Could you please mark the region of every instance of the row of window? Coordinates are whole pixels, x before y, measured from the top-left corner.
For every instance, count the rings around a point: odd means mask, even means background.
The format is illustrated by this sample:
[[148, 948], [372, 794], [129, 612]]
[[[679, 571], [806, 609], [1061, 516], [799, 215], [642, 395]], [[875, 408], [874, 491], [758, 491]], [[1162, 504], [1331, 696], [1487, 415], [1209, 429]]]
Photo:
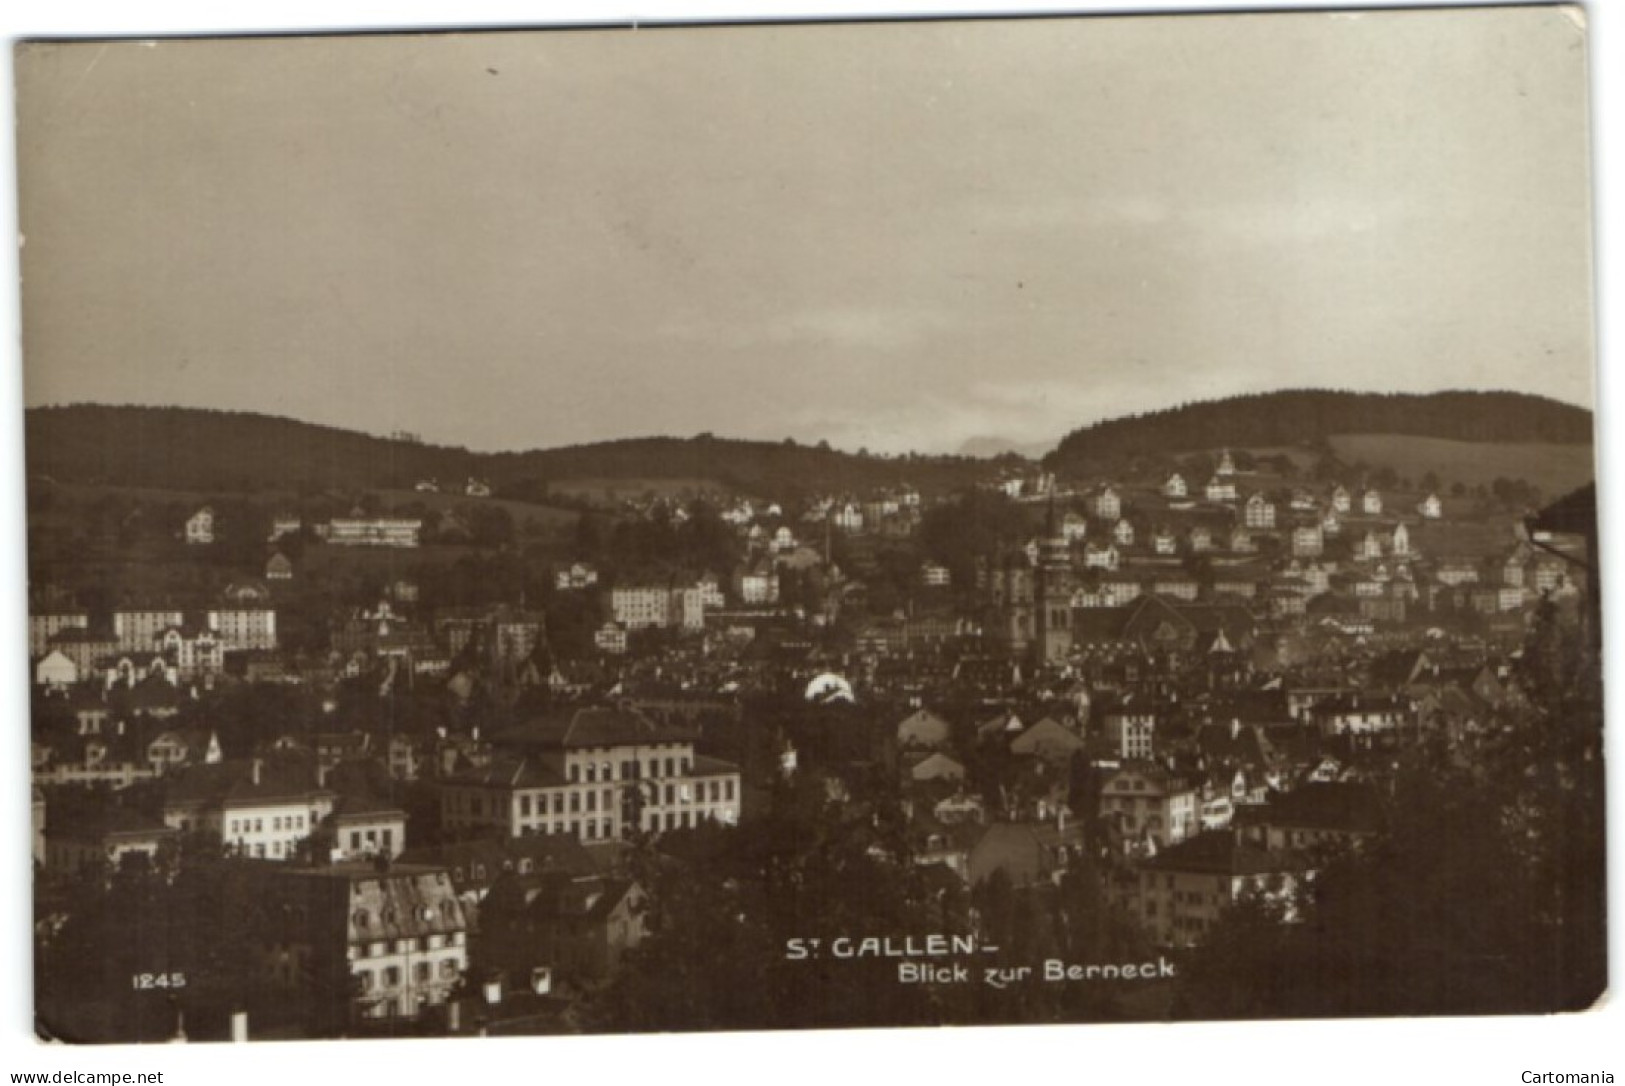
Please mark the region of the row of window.
[[[518, 816], [521, 820], [552, 815], [610, 812], [615, 809], [615, 789], [546, 793], [542, 794], [520, 793]], [[650, 801], [658, 804], [735, 802], [738, 784], [734, 777], [670, 783], [655, 787]], [[447, 797], [448, 814], [500, 819], [502, 814], [502, 797], [452, 791]]]
[[674, 777], [686, 775], [692, 768], [692, 758], [688, 756], [652, 757], [643, 762], [636, 759], [623, 759], [619, 765], [619, 779], [615, 775], [613, 765], [610, 761], [578, 763], [572, 763], [568, 766], [567, 775], [571, 783], [592, 783], [639, 779], [643, 777]]
[[538, 835], [567, 834], [583, 840], [608, 840], [614, 836], [614, 824], [612, 818], [592, 819], [554, 822], [536, 823], [521, 825], [520, 830], [525, 835]]
[[[356, 972], [362, 993], [372, 992], [376, 986], [388, 989], [399, 987], [405, 974], [400, 966], [388, 966], [375, 973], [369, 969], [361, 969]], [[412, 965], [413, 981], [418, 984], [428, 983], [435, 975], [434, 963], [423, 961]], [[438, 974], [441, 980], [455, 979], [459, 972], [459, 962], [453, 958], [444, 958], [438, 964]]]
[[1197, 891], [1175, 891], [1172, 896], [1173, 903], [1193, 906], [1216, 905], [1223, 905], [1226, 900], [1226, 892], [1228, 888], [1224, 886], [1221, 879], [1220, 892], [1208, 895]]
[[[615, 836], [615, 824], [613, 818], [526, 823], [519, 828], [524, 835], [540, 835], [567, 834], [585, 841], [609, 840]], [[685, 811], [647, 811], [643, 818], [645, 831], [654, 832], [696, 827], [705, 821], [721, 821], [728, 824], [733, 824], [732, 812], [702, 811], [689, 810]]]
[[444, 934], [436, 933], [421, 937], [402, 938], [389, 941], [377, 941], [361, 944], [351, 944], [348, 949], [348, 957], [351, 961], [361, 957], [377, 958], [392, 954], [411, 954], [462, 946], [465, 940], [464, 932], [457, 931]]
[[[229, 835], [235, 837], [250, 833], [264, 833], [266, 818], [244, 818], [229, 820]], [[307, 823], [306, 815], [301, 814], [288, 816], [273, 816], [270, 820], [272, 832], [295, 831], [305, 831]]]
[[[438, 918], [447, 923], [455, 923], [457, 919], [456, 902], [447, 900], [441, 903], [438, 910], [428, 905], [421, 906], [421, 911], [415, 919], [428, 923]], [[385, 906], [376, 915], [377, 923], [387, 926], [399, 923], [402, 917], [393, 906]], [[375, 920], [373, 912], [365, 908], [356, 910], [353, 919], [358, 928], [369, 928]], [[419, 949], [416, 938], [395, 939], [395, 952], [404, 953]], [[383, 953], [384, 943], [371, 944], [370, 955], [375, 956]], [[430, 935], [428, 939], [439, 940], [440, 935]]]
[[280, 858], [296, 856], [299, 838], [278, 839], [267, 843], [262, 841], [249, 845], [239, 837], [235, 842], [235, 847], [239, 854], [259, 858]]
[[[613, 810], [614, 789], [605, 789], [601, 791], [553, 793], [551, 799], [551, 814], [558, 815], [566, 813], [566, 801], [569, 813], [598, 812], [601, 803], [603, 811]], [[534, 815], [545, 815], [549, 813], [549, 798], [546, 794], [534, 796], [534, 811], [531, 794], [520, 794], [520, 818], [528, 818]]]
[[370, 848], [380, 846], [386, 850], [391, 850], [393, 846], [393, 829], [385, 828], [381, 830], [351, 831], [350, 836], [350, 849], [355, 852], [362, 849], [364, 845]]

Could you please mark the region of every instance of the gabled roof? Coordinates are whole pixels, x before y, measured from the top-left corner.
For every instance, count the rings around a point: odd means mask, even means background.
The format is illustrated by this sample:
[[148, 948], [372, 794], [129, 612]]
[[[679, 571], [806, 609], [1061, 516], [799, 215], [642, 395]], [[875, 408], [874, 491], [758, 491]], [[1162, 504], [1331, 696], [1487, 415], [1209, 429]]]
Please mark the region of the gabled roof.
[[240, 805], [300, 800], [331, 794], [315, 784], [307, 767], [276, 761], [261, 761], [257, 784], [254, 775], [254, 763], [250, 760], [237, 759], [210, 764], [190, 765], [176, 772], [166, 786], [166, 804]]
[[1271, 793], [1266, 807], [1255, 812], [1256, 821], [1269, 825], [1375, 834], [1383, 828], [1385, 818], [1380, 794], [1368, 785], [1344, 782], [1309, 782], [1291, 791]]
[[1545, 531], [1567, 534], [1577, 534], [1593, 537], [1597, 532], [1598, 519], [1595, 482], [1579, 488], [1560, 498], [1527, 519], [1526, 524], [1531, 531]]
[[398, 859], [406, 863], [435, 865], [450, 869], [455, 878], [459, 872], [471, 878], [476, 864], [486, 869], [485, 881], [492, 881], [505, 870], [518, 868], [521, 861], [528, 859], [536, 871], [550, 870], [577, 876], [596, 873], [597, 866], [577, 837], [565, 834], [553, 834], [499, 839], [487, 839], [409, 848]]
[[60, 793], [47, 801], [46, 835], [55, 838], [99, 839], [110, 835], [159, 837], [172, 836], [176, 832], [148, 814], [106, 796], [63, 801], [65, 797]]
[[1197, 748], [1208, 758], [1228, 762], [1236, 762], [1257, 767], [1269, 766], [1277, 762], [1280, 756], [1262, 728], [1257, 725], [1243, 725], [1237, 728], [1225, 723], [1205, 725], [1198, 729], [1196, 737]]
[[1144, 865], [1150, 869], [1173, 872], [1245, 876], [1274, 873], [1296, 869], [1302, 865], [1292, 854], [1272, 852], [1241, 843], [1233, 832], [1222, 830], [1200, 834], [1167, 848]]
[[483, 765], [454, 775], [446, 779], [446, 783], [466, 787], [484, 787], [509, 790], [554, 787], [567, 783], [561, 775], [549, 767], [531, 759], [498, 757]]
[[681, 725], [658, 723], [630, 706], [578, 708], [567, 715], [542, 718], [496, 737], [495, 742], [504, 745], [550, 749], [579, 749], [692, 741], [695, 736], [693, 729]]
[[704, 755], [695, 755], [690, 775], [695, 778], [704, 777], [735, 775], [741, 773], [738, 765], [724, 760]]
[[398, 805], [381, 798], [369, 795], [347, 794], [340, 795], [334, 805], [333, 815], [336, 820], [351, 818], [375, 818], [399, 815], [404, 818], [406, 814]]

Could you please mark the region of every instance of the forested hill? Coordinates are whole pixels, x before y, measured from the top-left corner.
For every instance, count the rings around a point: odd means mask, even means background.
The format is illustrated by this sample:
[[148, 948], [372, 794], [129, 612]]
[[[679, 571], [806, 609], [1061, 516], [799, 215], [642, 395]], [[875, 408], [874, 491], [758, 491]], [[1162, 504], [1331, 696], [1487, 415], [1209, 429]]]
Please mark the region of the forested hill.
[[1590, 411], [1543, 397], [1511, 392], [1446, 392], [1430, 394], [1383, 394], [1309, 390], [1291, 390], [1182, 405], [1171, 409], [1105, 421], [1070, 432], [1044, 462], [1054, 471], [1080, 471], [1100, 462], [1228, 446], [1265, 447], [1318, 443], [1336, 434], [1394, 434], [1474, 442], [1588, 444], [1593, 440], [1593, 421]]
[[458, 485], [472, 476], [487, 480], [499, 491], [535, 493], [553, 481], [569, 479], [694, 479], [745, 492], [787, 493], [797, 489], [843, 491], [908, 483], [931, 490], [960, 487], [989, 472], [989, 462], [959, 457], [887, 457], [850, 454], [802, 444], [741, 441], [703, 436], [692, 438], [645, 438], [525, 452], [492, 454], [381, 437], [264, 415], [183, 408], [76, 405], [30, 409], [26, 416], [27, 468], [30, 475], [61, 481], [200, 491], [249, 492], [268, 489], [355, 489], [409, 487], [422, 478]]

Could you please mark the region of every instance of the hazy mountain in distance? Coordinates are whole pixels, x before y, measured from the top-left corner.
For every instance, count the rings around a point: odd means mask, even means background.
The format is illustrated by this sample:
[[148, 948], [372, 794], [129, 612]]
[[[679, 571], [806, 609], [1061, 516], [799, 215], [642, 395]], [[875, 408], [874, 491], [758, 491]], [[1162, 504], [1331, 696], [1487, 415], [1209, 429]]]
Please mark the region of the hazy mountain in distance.
[[979, 436], [965, 440], [957, 450], [957, 455], [979, 458], [990, 458], [1011, 453], [1031, 459], [1039, 459], [1053, 451], [1058, 443], [1058, 439], [1022, 442], [999, 436]]

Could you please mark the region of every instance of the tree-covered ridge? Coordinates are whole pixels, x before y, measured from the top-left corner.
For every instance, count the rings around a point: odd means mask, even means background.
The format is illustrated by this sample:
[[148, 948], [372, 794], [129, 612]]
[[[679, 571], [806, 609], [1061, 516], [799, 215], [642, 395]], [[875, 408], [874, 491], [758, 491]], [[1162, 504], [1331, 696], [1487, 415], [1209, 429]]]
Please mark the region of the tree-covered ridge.
[[[699, 480], [736, 490], [786, 496], [799, 492], [851, 492], [910, 484], [928, 491], [954, 490], [981, 480], [995, 469], [993, 461], [953, 456], [883, 456], [839, 451], [821, 443], [747, 441], [704, 434], [689, 438], [654, 436], [553, 448], [542, 433], [531, 451], [488, 453], [367, 434], [261, 414], [188, 408], [86, 405], [29, 409], [25, 421], [29, 472], [61, 481], [216, 492], [299, 488], [322, 489], [408, 488], [425, 478], [455, 487], [475, 476], [512, 496], [534, 496], [558, 479]], [[1477, 442], [1589, 444], [1593, 418], [1587, 410], [1544, 398], [1510, 392], [1449, 392], [1423, 396], [1294, 390], [1201, 403], [1102, 422], [1072, 432], [1045, 462], [1052, 470], [1081, 471], [1137, 457], [1232, 445], [1259, 447], [1321, 442], [1332, 434], [1398, 434]]]
[[1095, 462], [1232, 445], [1283, 446], [1322, 441], [1334, 434], [1387, 434], [1421, 436], [1472, 442], [1586, 444], [1593, 440], [1592, 412], [1547, 398], [1522, 393], [1453, 391], [1422, 395], [1365, 393], [1321, 390], [1286, 390], [1198, 403], [1100, 422], [1069, 433], [1045, 462], [1053, 470], [1074, 470]]
[[247, 491], [272, 488], [409, 488], [424, 478], [459, 487], [469, 476], [484, 479], [500, 490], [525, 493], [559, 479], [700, 479], [741, 490], [781, 493], [798, 488], [839, 491], [908, 484], [949, 489], [967, 484], [988, 462], [959, 457], [887, 457], [833, 450], [827, 446], [724, 439], [705, 434], [693, 438], [649, 437], [520, 452], [484, 453], [404, 439], [382, 437], [261, 414], [172, 407], [83, 405], [29, 409], [25, 420], [29, 474], [62, 481], [203, 491]]

